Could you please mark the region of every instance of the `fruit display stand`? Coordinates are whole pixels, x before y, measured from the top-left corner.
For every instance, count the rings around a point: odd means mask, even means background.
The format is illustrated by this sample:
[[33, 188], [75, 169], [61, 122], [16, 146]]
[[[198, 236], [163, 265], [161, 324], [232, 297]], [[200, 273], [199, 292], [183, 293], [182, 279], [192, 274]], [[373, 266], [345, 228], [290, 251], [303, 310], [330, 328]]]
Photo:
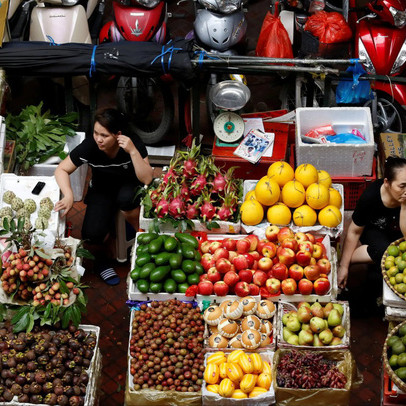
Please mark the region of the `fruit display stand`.
[[[296, 164], [310, 163], [320, 169], [328, 171], [331, 177], [338, 176], [370, 176], [372, 172], [373, 157], [375, 149], [373, 128], [370, 109], [366, 107], [345, 107], [319, 108], [300, 108], [296, 109], [296, 136], [295, 140], [296, 156]], [[324, 126], [331, 125], [336, 133], [350, 133], [354, 128], [362, 134], [366, 141], [365, 143], [353, 144], [340, 144], [336, 143], [322, 144], [307, 143], [302, 140], [302, 137], [311, 130]]]
[[[352, 387], [355, 383], [355, 364], [352, 356], [349, 350], [338, 350], [319, 352], [311, 351], [307, 350], [303, 351], [298, 351], [299, 354], [322, 354], [323, 359], [331, 361], [337, 362], [337, 369], [346, 377], [346, 382], [343, 388], [335, 388], [329, 387], [304, 389], [300, 388], [296, 388], [282, 387], [278, 381], [278, 367], [283, 356], [293, 350], [287, 349], [278, 349], [275, 353], [273, 361], [273, 368], [272, 373], [276, 399], [276, 404], [280, 406], [323, 406], [327, 405], [344, 406], [348, 405], [350, 400], [350, 392]], [[302, 373], [294, 376], [302, 377]]]
[[[344, 198], [340, 210], [342, 216], [342, 220], [338, 227], [332, 228], [327, 227], [317, 224], [311, 227], [302, 227], [296, 226], [292, 220], [288, 226], [294, 231], [308, 232], [312, 232], [325, 235], [328, 235], [333, 238], [337, 238], [343, 233], [344, 227]], [[255, 226], [248, 226], [241, 222], [241, 231], [248, 234], [253, 232], [256, 234], [261, 231], [264, 233], [267, 226], [269, 226], [269, 222], [267, 220], [265, 215], [262, 222]], [[243, 186], [243, 202], [248, 192], [254, 190], [258, 180], [245, 180]], [[340, 195], [344, 197], [344, 187], [339, 184], [332, 184], [333, 188], [339, 191]]]
[[342, 317], [342, 321], [341, 325], [345, 328], [345, 333], [341, 339], [343, 343], [336, 345], [324, 345], [320, 346], [306, 345], [293, 345], [286, 342], [284, 338], [283, 331], [284, 326], [282, 321], [284, 315], [292, 311], [297, 311], [297, 305], [286, 302], [280, 302], [278, 308], [277, 326], [277, 330], [278, 334], [277, 341], [278, 348], [285, 348], [303, 350], [315, 350], [319, 351], [328, 350], [344, 350], [350, 348], [350, 309], [348, 303], [343, 301], [335, 302], [334, 301], [331, 303], [339, 303], [342, 307], [344, 311]]
[[[272, 384], [271, 385], [267, 392], [251, 398], [236, 399], [223, 397], [220, 395], [207, 390], [207, 384], [208, 383], [204, 382], [202, 388], [202, 400], [203, 406], [221, 405], [222, 406], [268, 406], [275, 403], [275, 395], [274, 388]], [[268, 362], [272, 366], [274, 354], [273, 350], [260, 353], [262, 360]], [[207, 359], [213, 353], [207, 353], [205, 356], [205, 368], [207, 365]]]
[[[34, 176], [18, 176], [14, 174], [7, 174], [1, 174], [0, 181], [0, 196], [3, 196], [5, 192], [10, 190], [18, 197], [24, 200], [29, 198], [34, 200], [38, 208], [41, 200], [48, 197], [51, 199], [54, 205], [60, 198], [60, 189], [54, 177]], [[50, 216], [47, 230], [51, 231], [56, 235], [61, 235], [64, 231], [64, 221], [60, 220], [59, 213], [52, 210]], [[38, 196], [31, 193], [35, 185], [40, 181], [46, 184]], [[38, 216], [37, 210], [30, 217], [31, 224], [34, 224]], [[3, 200], [0, 203], [0, 208], [8, 206]]]

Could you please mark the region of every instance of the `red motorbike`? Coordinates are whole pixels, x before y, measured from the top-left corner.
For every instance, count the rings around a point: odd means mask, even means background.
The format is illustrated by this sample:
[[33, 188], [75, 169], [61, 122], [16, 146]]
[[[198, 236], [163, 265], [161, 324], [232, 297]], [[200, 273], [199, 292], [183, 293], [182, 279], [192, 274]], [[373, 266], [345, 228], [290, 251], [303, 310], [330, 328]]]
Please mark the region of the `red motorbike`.
[[[118, 83], [116, 95], [118, 108], [130, 117], [132, 129], [146, 144], [154, 144], [162, 140], [170, 130], [174, 116], [174, 103], [172, 93], [169, 85], [159, 78], [151, 77], [121, 77]], [[134, 0], [126, 3], [113, 1], [112, 5], [113, 15], [113, 20], [105, 24], [101, 30], [99, 38], [100, 42], [137, 41], [152, 41], [162, 44], [168, 41], [167, 22], [168, 15], [166, 2], [159, 0]]]

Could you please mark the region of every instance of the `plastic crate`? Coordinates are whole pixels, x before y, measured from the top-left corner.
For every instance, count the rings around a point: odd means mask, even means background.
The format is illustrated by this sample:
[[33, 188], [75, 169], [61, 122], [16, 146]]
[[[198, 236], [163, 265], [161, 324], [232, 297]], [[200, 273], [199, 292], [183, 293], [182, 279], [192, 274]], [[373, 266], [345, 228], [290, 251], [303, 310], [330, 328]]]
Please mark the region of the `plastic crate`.
[[392, 381], [384, 368], [382, 368], [383, 372], [383, 377], [382, 400], [382, 406], [401, 405], [406, 405], [406, 394], [399, 389]]

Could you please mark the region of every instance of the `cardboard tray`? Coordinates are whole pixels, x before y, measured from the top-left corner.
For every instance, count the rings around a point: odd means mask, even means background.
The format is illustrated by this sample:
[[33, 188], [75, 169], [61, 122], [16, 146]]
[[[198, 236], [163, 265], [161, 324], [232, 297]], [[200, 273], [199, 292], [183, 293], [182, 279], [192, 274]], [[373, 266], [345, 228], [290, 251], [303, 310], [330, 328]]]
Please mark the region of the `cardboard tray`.
[[[342, 197], [342, 204], [340, 210], [342, 217], [342, 221], [337, 227], [333, 228], [326, 227], [316, 223], [313, 227], [302, 227], [296, 226], [292, 220], [288, 226], [295, 232], [301, 231], [302, 232], [311, 232], [319, 234], [328, 235], [333, 238], [337, 238], [343, 233], [344, 229], [344, 187], [340, 184], [332, 184], [333, 188], [339, 191], [339, 192]], [[263, 221], [255, 226], [248, 226], [241, 222], [241, 231], [247, 233], [247, 234], [261, 230], [264, 234], [266, 228], [271, 224], [267, 220], [265, 211]], [[245, 199], [245, 197], [249, 191], [254, 190], [258, 180], [245, 180], [243, 188], [243, 202]]]
[[[272, 383], [271, 386], [267, 393], [261, 395], [254, 398], [240, 399], [236, 399], [224, 398], [219, 395], [206, 390], [206, 384], [204, 381], [202, 388], [202, 400], [204, 406], [218, 405], [225, 406], [268, 406], [275, 403], [275, 392]], [[261, 352], [260, 354], [263, 360], [268, 361], [272, 368], [274, 352], [270, 351], [265, 352]], [[205, 366], [207, 365], [206, 362], [207, 358], [211, 353], [206, 353], [205, 358]], [[272, 375], [272, 381], [274, 378]]]
[[345, 335], [342, 339], [343, 343], [341, 345], [331, 346], [316, 347], [312, 346], [300, 345], [296, 346], [288, 343], [283, 339], [283, 325], [282, 318], [284, 314], [292, 310], [297, 310], [296, 304], [285, 302], [280, 302], [278, 307], [277, 328], [277, 338], [278, 348], [284, 348], [306, 350], [314, 350], [318, 351], [331, 350], [342, 350], [350, 348], [350, 310], [348, 302], [340, 301], [333, 301], [331, 302], [339, 303], [343, 306], [344, 310], [343, 319], [342, 317], [343, 323], [342, 324], [346, 331]]

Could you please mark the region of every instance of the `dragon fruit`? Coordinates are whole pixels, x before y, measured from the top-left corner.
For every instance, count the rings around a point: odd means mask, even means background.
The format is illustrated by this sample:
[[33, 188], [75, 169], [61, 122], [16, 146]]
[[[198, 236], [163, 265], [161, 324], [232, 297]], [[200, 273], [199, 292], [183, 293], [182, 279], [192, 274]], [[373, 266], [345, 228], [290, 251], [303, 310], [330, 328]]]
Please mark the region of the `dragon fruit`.
[[186, 182], [183, 182], [180, 191], [180, 195], [186, 203], [189, 199], [190, 201], [190, 194], [189, 187]]
[[233, 215], [236, 209], [236, 205], [238, 201], [238, 199], [236, 195], [232, 193], [228, 193], [223, 199], [223, 202], [221, 206], [217, 211], [216, 216], [217, 217], [222, 221], [226, 221], [230, 219]]
[[190, 187], [190, 193], [192, 196], [196, 196], [201, 195], [207, 184], [206, 176], [203, 174], [199, 174], [192, 183]]
[[200, 208], [201, 217], [202, 217], [204, 221], [208, 221], [212, 220], [216, 213], [216, 209], [212, 203], [212, 201], [208, 192], [203, 192], [202, 197], [201, 197], [203, 202]]
[[191, 220], [194, 219], [196, 219], [199, 215], [199, 211], [200, 201], [196, 201], [196, 202], [188, 204], [186, 210], [186, 217]]
[[178, 219], [184, 217], [185, 213], [185, 204], [181, 197], [182, 196], [176, 196], [169, 204], [169, 213], [173, 218]]
[[168, 215], [169, 209], [169, 203], [168, 201], [164, 196], [158, 203], [155, 209], [155, 212], [159, 218], [163, 218]]
[[218, 193], [219, 193], [223, 192], [226, 186], [226, 180], [224, 176], [221, 172], [218, 172], [218, 173], [213, 180], [213, 192]]
[[183, 175], [186, 179], [190, 179], [195, 177], [198, 173], [197, 169], [198, 165], [198, 157], [200, 153], [200, 144], [196, 145], [194, 139], [190, 148], [186, 153], [182, 152], [180, 152], [180, 153], [184, 160], [183, 165]]
[[152, 203], [153, 207], [156, 207], [158, 204], [161, 198], [161, 193], [156, 189], [155, 189], [151, 191], [149, 195]]

